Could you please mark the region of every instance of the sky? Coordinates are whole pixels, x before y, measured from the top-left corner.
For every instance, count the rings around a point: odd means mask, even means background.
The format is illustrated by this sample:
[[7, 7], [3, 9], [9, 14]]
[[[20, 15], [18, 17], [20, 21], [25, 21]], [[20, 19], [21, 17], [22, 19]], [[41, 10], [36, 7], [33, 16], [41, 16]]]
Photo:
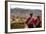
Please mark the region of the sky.
[[10, 4], [11, 9], [18, 8], [29, 9], [41, 9], [41, 5], [37, 4], [33, 4], [23, 3], [12, 3], [14, 4]]

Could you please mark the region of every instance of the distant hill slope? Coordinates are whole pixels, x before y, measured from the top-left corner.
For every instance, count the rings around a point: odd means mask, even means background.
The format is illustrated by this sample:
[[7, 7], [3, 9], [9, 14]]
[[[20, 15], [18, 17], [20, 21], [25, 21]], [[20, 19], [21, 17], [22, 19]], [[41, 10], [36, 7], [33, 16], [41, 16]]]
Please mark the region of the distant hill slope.
[[35, 15], [40, 15], [41, 16], [42, 15], [42, 11], [38, 9], [27, 9], [17, 8], [13, 8], [15, 9], [11, 9], [11, 15], [16, 15], [23, 16], [27, 15], [27, 16], [31, 13], [33, 13]]

